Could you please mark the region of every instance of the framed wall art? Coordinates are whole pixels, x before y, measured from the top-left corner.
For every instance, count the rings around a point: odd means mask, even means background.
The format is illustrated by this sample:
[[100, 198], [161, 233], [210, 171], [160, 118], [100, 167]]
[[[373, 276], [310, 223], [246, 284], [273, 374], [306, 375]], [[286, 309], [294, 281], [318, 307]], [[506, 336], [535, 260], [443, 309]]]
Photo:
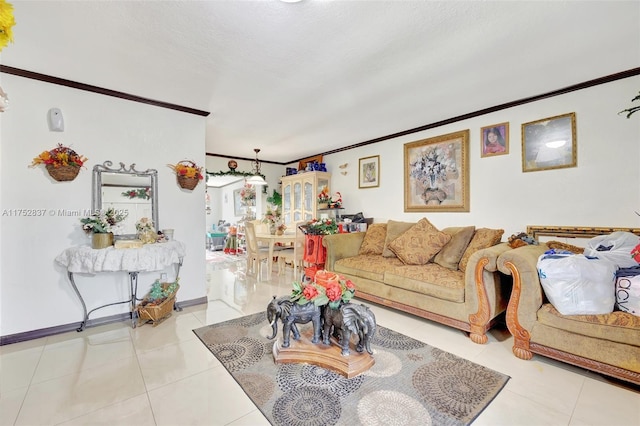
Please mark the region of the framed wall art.
[[237, 189], [233, 190], [234, 206], [234, 215], [237, 216], [242, 216], [244, 212], [243, 211], [243, 207], [244, 207], [242, 202], [241, 195], [242, 188]]
[[469, 162], [468, 158], [469, 130], [466, 130], [404, 144], [404, 190], [405, 212], [469, 212]]
[[481, 157], [487, 157], [499, 155], [504, 155], [509, 153], [509, 122], [497, 124], [481, 128]]
[[379, 155], [377, 155], [359, 159], [359, 188], [368, 188], [379, 187], [380, 181], [380, 159]]
[[575, 167], [577, 166], [576, 113], [569, 113], [522, 124], [522, 160], [523, 172]]

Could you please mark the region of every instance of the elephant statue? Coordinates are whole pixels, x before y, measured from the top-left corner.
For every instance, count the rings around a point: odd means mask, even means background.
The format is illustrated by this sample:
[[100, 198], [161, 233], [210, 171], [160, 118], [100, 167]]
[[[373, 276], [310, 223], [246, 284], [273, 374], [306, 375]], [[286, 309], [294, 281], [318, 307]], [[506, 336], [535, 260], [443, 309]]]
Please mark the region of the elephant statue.
[[350, 353], [349, 343], [352, 333], [356, 333], [360, 337], [355, 349], [361, 353], [365, 348], [369, 354], [373, 354], [370, 344], [370, 339], [375, 335], [376, 327], [376, 321], [373, 313], [367, 306], [347, 303], [341, 305], [336, 309], [326, 306], [323, 313], [323, 344], [330, 344], [331, 329], [333, 328], [333, 334], [339, 341], [342, 355], [347, 357]]
[[283, 340], [282, 347], [287, 349], [290, 345], [290, 334], [292, 333], [295, 340], [301, 338], [296, 324], [307, 323], [311, 321], [313, 325], [313, 334], [312, 343], [319, 343], [321, 334], [321, 308], [312, 302], [302, 305], [292, 301], [289, 296], [285, 296], [278, 298], [274, 295], [272, 300], [267, 307], [267, 318], [273, 330], [273, 335], [267, 338], [274, 339], [277, 334], [277, 322], [279, 318], [283, 324]]

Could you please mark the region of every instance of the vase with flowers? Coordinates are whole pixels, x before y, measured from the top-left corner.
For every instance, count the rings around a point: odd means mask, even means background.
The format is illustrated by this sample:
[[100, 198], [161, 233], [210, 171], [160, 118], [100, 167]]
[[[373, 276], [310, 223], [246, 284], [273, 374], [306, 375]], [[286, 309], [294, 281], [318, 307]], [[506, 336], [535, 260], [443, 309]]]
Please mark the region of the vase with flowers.
[[92, 249], [102, 249], [113, 245], [114, 233], [119, 223], [126, 219], [128, 212], [121, 210], [117, 210], [113, 208], [110, 208], [106, 210], [94, 212], [91, 216], [81, 219], [82, 229], [87, 233], [92, 235]]
[[[341, 304], [348, 303], [355, 296], [355, 284], [350, 280], [340, 275], [328, 273], [332, 277], [327, 280], [315, 279], [313, 281], [303, 283], [297, 281], [293, 282], [293, 288], [291, 298], [292, 301], [303, 305], [312, 301], [317, 306], [322, 306], [327, 305], [333, 309], [337, 309]], [[327, 271], [317, 271], [316, 278], [319, 275], [327, 274]]]
[[276, 209], [268, 208], [262, 220], [262, 222], [269, 225], [270, 234], [275, 235], [280, 222], [280, 212]]
[[183, 160], [174, 165], [170, 164], [168, 166], [175, 172], [178, 185], [184, 189], [193, 190], [204, 177], [202, 171], [202, 167], [198, 167], [195, 162], [187, 160]]
[[87, 160], [87, 158], [79, 154], [71, 148], [58, 144], [58, 146], [52, 150], [44, 151], [38, 156], [33, 159], [30, 167], [35, 167], [40, 165], [44, 165], [47, 171], [54, 180], [59, 181], [70, 181], [74, 180]]
[[317, 199], [319, 209], [327, 209], [331, 198], [329, 194], [329, 190], [327, 186], [324, 186], [321, 191], [318, 195]]

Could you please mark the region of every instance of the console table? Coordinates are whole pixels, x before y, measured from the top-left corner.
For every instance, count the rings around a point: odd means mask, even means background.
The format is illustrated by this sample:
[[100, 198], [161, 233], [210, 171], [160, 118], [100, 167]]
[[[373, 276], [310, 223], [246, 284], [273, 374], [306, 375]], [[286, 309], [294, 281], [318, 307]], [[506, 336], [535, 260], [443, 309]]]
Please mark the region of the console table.
[[[135, 329], [137, 320], [135, 310], [137, 301], [142, 300], [137, 298], [137, 280], [139, 272], [148, 272], [159, 271], [171, 266], [176, 266], [176, 280], [178, 276], [185, 252], [184, 244], [178, 241], [169, 241], [163, 243], [147, 244], [140, 248], [116, 249], [112, 246], [104, 249], [93, 249], [87, 245], [72, 247], [68, 248], [55, 258], [55, 262], [67, 268], [69, 280], [82, 305], [84, 316], [81, 326], [76, 330], [79, 332], [84, 330], [90, 314], [99, 309], [109, 306], [126, 303], [130, 303], [131, 326]], [[127, 272], [129, 276], [130, 290], [129, 299], [100, 306], [88, 311], [85, 302], [74, 281], [74, 273], [94, 274], [102, 272]]]

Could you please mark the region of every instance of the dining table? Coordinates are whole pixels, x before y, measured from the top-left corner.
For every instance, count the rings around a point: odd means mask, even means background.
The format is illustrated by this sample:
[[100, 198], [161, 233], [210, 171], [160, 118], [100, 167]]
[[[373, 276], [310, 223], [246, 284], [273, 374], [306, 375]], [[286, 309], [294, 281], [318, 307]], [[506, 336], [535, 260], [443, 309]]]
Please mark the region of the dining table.
[[293, 246], [295, 253], [296, 247], [295, 243], [296, 239], [296, 233], [294, 232], [288, 233], [286, 232], [280, 235], [265, 233], [256, 233], [256, 240], [260, 243], [264, 243], [268, 245], [269, 251], [269, 256], [267, 260], [267, 267], [269, 272], [269, 276], [271, 276], [273, 265], [274, 252], [276, 252], [275, 248], [277, 243], [281, 243], [285, 247]]

